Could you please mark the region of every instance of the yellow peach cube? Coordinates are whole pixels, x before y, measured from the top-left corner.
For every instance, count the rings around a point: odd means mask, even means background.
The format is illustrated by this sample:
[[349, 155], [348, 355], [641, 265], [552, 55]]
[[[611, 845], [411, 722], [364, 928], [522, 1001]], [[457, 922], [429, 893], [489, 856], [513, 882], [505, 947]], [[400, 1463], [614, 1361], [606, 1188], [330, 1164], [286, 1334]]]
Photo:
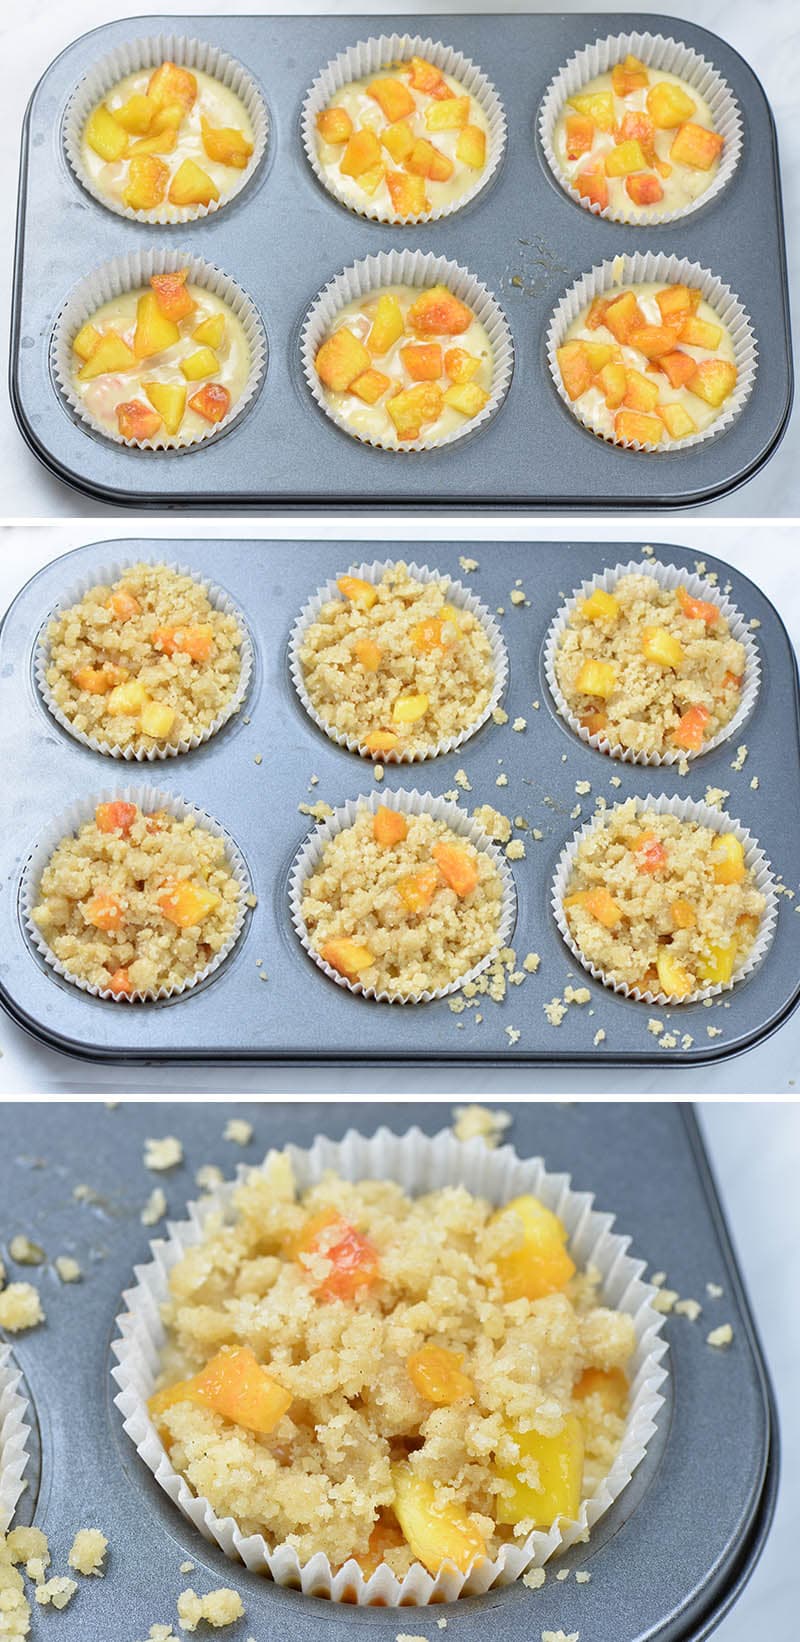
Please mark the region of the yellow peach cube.
[[113, 111], [113, 116], [125, 131], [133, 135], [142, 136], [148, 132], [157, 110], [157, 105], [153, 99], [144, 94], [132, 94], [122, 106]]
[[218, 163], [240, 170], [245, 169], [255, 147], [239, 128], [220, 128], [212, 126], [205, 117], [201, 117], [201, 126], [203, 146], [208, 157]]
[[391, 384], [391, 378], [373, 368], [370, 368], [350, 384], [349, 391], [369, 404], [375, 404], [386, 391]]
[[342, 595], [358, 609], [364, 611], [372, 608], [377, 601], [378, 593], [374, 585], [366, 580], [352, 576], [343, 576], [337, 580], [337, 586]]
[[226, 329], [226, 316], [222, 311], [207, 316], [195, 329], [192, 333], [192, 339], [197, 342], [212, 349], [218, 349], [223, 341]]
[[469, 419], [475, 416], [489, 403], [490, 394], [474, 382], [459, 383], [454, 384], [444, 392], [444, 403]]
[[178, 431], [184, 415], [186, 399], [186, 389], [180, 385], [145, 381], [142, 385], [150, 401], [161, 416], [168, 435], [173, 436]]
[[169, 879], [162, 886], [157, 897], [159, 907], [165, 918], [180, 929], [193, 928], [201, 924], [220, 903], [221, 897], [216, 893], [185, 879]]
[[610, 91], [591, 94], [582, 94], [574, 96], [568, 99], [569, 105], [579, 113], [591, 117], [601, 132], [612, 132], [615, 124], [614, 98]]
[[656, 962], [659, 985], [662, 992], [669, 997], [684, 998], [696, 989], [695, 979], [678, 960], [668, 947], [660, 947]]
[[575, 689], [582, 694], [607, 698], [613, 693], [617, 678], [616, 670], [612, 664], [588, 658], [582, 664], [575, 679]]
[[559, 1218], [533, 1195], [523, 1195], [511, 1201], [490, 1220], [491, 1227], [506, 1226], [515, 1233], [515, 1246], [508, 1252], [494, 1258], [506, 1302], [523, 1298], [535, 1300], [564, 1289], [575, 1272], [575, 1265], [565, 1248], [568, 1233]]
[[371, 357], [363, 343], [348, 327], [342, 326], [322, 344], [316, 356], [315, 367], [322, 382], [331, 392], [342, 392], [349, 388], [351, 383], [371, 367]]
[[478, 170], [484, 167], [486, 159], [486, 132], [480, 127], [473, 124], [466, 124], [459, 134], [456, 146], [456, 158], [472, 169]]
[[651, 86], [646, 97], [647, 110], [657, 129], [672, 129], [686, 122], [696, 110], [696, 103], [681, 87], [670, 82], [660, 81]]
[[140, 717], [140, 727], [143, 734], [154, 739], [165, 739], [169, 734], [174, 724], [176, 715], [174, 710], [166, 704], [150, 700], [142, 709]]
[[350, 938], [329, 939], [320, 949], [320, 954], [325, 962], [342, 974], [349, 977], [358, 975], [372, 966], [374, 962], [374, 957], [369, 947]]
[[398, 697], [393, 704], [392, 713], [392, 718], [395, 723], [402, 724], [415, 722], [425, 716], [429, 706], [429, 697], [425, 692]]
[[391, 124], [380, 133], [381, 141], [395, 163], [399, 165], [403, 163], [411, 152], [416, 140], [410, 127], [406, 121], [399, 120]]
[[195, 381], [212, 376], [218, 372], [220, 368], [219, 360], [213, 349], [209, 347], [203, 347], [181, 361], [181, 372], [188, 381]]
[[88, 145], [100, 158], [109, 163], [120, 159], [127, 148], [128, 134], [105, 105], [100, 105], [91, 115], [85, 130], [85, 139]]
[[107, 706], [109, 713], [113, 716], [138, 716], [149, 699], [144, 685], [139, 680], [133, 680], [116, 686], [109, 695]]
[[684, 651], [679, 641], [663, 627], [655, 625], [648, 625], [643, 629], [641, 641], [641, 650], [646, 659], [665, 668], [677, 669], [683, 664], [685, 657]]
[[598, 587], [592, 592], [591, 596], [583, 601], [579, 608], [579, 612], [584, 618], [593, 622], [613, 622], [617, 620], [620, 612], [619, 600], [613, 595]]
[[150, 210], [161, 204], [165, 197], [169, 178], [169, 169], [165, 162], [154, 154], [140, 153], [131, 158], [128, 168], [128, 179], [123, 194], [124, 203], [132, 210]]
[[392, 1468], [392, 1479], [395, 1491], [394, 1512], [413, 1555], [435, 1576], [444, 1563], [452, 1562], [464, 1575], [486, 1556], [485, 1541], [462, 1506], [456, 1501], [445, 1503], [439, 1499], [437, 1490], [432, 1482], [416, 1475], [409, 1464], [400, 1464]]
[[737, 955], [735, 941], [727, 944], [709, 944], [702, 951], [697, 965], [699, 979], [706, 985], [726, 984], [732, 979]]
[[396, 297], [390, 293], [382, 293], [378, 299], [372, 324], [367, 340], [367, 347], [370, 354], [380, 357], [404, 334], [404, 325], [402, 311]]
[[720, 884], [731, 884], [744, 881], [746, 873], [744, 847], [735, 834], [728, 833], [719, 835], [712, 849], [712, 856], [714, 864], [714, 881]]
[[220, 199], [220, 192], [216, 184], [208, 174], [192, 160], [186, 159], [181, 164], [172, 179], [169, 190], [169, 199], [171, 203], [180, 207], [197, 204], [207, 206]]
[[113, 331], [104, 332], [90, 355], [78, 373], [78, 381], [89, 381], [103, 374], [121, 372], [133, 368], [136, 363], [136, 355], [120, 335]]
[[[520, 1456], [517, 1468], [497, 1468], [507, 1487], [497, 1500], [497, 1520], [499, 1524], [511, 1526], [521, 1521], [532, 1521], [538, 1529], [549, 1529], [557, 1519], [576, 1520], [580, 1511], [583, 1477], [584, 1449], [583, 1429], [578, 1415], [570, 1414], [565, 1417], [561, 1431], [551, 1436], [532, 1430], [524, 1432], [511, 1429], [510, 1434], [518, 1445]], [[532, 1463], [536, 1464], [540, 1484], [536, 1489], [521, 1478], [518, 1472]]]
[[90, 322], [86, 322], [81, 328], [74, 339], [72, 344], [73, 350], [82, 360], [86, 361], [90, 358], [101, 338], [101, 334]]
[[169, 348], [180, 340], [178, 325], [163, 312], [159, 305], [156, 293], [152, 290], [143, 294], [137, 301], [137, 318], [133, 345], [134, 353], [137, 359], [148, 358]]
[[435, 100], [430, 103], [425, 112], [425, 123], [428, 131], [441, 131], [464, 128], [468, 122], [470, 110], [470, 96], [464, 96]]

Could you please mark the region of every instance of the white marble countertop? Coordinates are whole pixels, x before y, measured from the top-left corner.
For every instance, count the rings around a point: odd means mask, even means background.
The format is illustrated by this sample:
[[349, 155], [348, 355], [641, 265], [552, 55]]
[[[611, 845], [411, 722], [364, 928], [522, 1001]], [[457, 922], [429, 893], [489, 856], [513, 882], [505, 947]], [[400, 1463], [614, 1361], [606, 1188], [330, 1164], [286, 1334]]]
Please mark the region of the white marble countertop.
[[[750, 0], [664, 0], [664, 4], [641, 0], [636, 13], [682, 14], [726, 38], [747, 59], [764, 84], [777, 120], [781, 154], [791, 282], [795, 298], [800, 290], [800, 122], [798, 118], [797, 63], [800, 52], [800, 21], [790, 0], [775, 0], [759, 5]], [[0, 125], [0, 174], [7, 179], [7, 207], [0, 233], [0, 309], [9, 311], [15, 221], [10, 205], [17, 168], [20, 125], [34, 84], [55, 55], [77, 36], [124, 13], [124, 7], [109, 0], [32, 0], [20, 10], [9, 0], [0, 16], [0, 82], [4, 117]], [[499, 11], [604, 12], [627, 9], [608, 0], [568, 0], [560, 5], [536, 5], [527, 0], [504, 0], [495, 8], [489, 0], [405, 0], [326, 0], [310, 4], [285, 0], [142, 0], [130, 7], [132, 14], [277, 13], [289, 11], [338, 14], [394, 15], [399, 11], [418, 14]], [[125, 515], [82, 497], [50, 476], [26, 447], [15, 426], [7, 399], [0, 405], [0, 465], [5, 513], [15, 518]], [[768, 466], [742, 489], [702, 510], [705, 515], [793, 517], [800, 514], [800, 472], [796, 458], [798, 411], [791, 429]]]

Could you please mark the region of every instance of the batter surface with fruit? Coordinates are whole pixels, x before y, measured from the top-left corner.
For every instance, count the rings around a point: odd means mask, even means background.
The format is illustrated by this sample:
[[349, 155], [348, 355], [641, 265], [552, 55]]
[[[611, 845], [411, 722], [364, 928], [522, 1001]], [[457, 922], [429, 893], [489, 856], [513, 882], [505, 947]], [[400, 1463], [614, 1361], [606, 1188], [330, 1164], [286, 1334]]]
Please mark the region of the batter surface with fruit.
[[233, 90], [206, 73], [165, 61], [154, 70], [141, 69], [123, 78], [91, 112], [83, 132], [80, 155], [85, 172], [100, 193], [134, 212], [155, 213], [160, 221], [183, 220], [190, 211], [218, 203], [240, 188], [255, 149], [252, 123], [243, 102]]
[[555, 675], [568, 707], [590, 734], [599, 734], [613, 746], [661, 756], [671, 751], [684, 755], [698, 754], [730, 722], [740, 703], [745, 667], [745, 647], [733, 637], [718, 602], [695, 597], [683, 586], [664, 588], [652, 575], [625, 574], [608, 590], [599, 588], [575, 605], [564, 628], [555, 657]]
[[766, 903], [745, 861], [744, 847], [733, 832], [721, 833], [699, 823], [669, 814], [637, 809], [632, 799], [595, 824], [579, 843], [563, 906], [569, 929], [583, 957], [603, 971], [603, 979], [680, 1002], [703, 988], [734, 981], [756, 938]]
[[588, 204], [611, 210], [617, 216], [634, 222], [645, 216], [649, 221], [685, 209], [706, 192], [718, 170], [725, 139], [715, 131], [709, 105], [695, 88], [674, 74], [651, 68], [629, 54], [624, 62], [592, 79], [567, 101], [558, 119], [553, 136], [553, 147], [562, 175]]
[[227, 711], [240, 681], [242, 632], [234, 616], [213, 607], [202, 584], [161, 564], [138, 563], [129, 568], [119, 580], [90, 587], [78, 603], [60, 611], [49, 625], [44, 641], [48, 651], [45, 680], [50, 699], [76, 731], [113, 747], [142, 754], [158, 746], [173, 746], [207, 730]]
[[289, 1540], [302, 1563], [322, 1552], [335, 1570], [354, 1557], [366, 1579], [383, 1563], [401, 1578], [418, 1562], [434, 1575], [450, 1560], [462, 1573], [560, 1517], [573, 1519], [607, 1474], [623, 1439], [635, 1334], [631, 1318], [598, 1303], [596, 1274], [577, 1272], [560, 1219], [534, 1196], [520, 1196], [499, 1209], [458, 1185], [412, 1197], [391, 1180], [346, 1181], [332, 1172], [306, 1191], [298, 1190], [288, 1154], [273, 1153], [236, 1188], [222, 1225], [212, 1220], [201, 1242], [173, 1266], [164, 1316], [167, 1336], [150, 1413], [173, 1466], [221, 1517], [232, 1517], [244, 1534], [262, 1534], [272, 1548]]

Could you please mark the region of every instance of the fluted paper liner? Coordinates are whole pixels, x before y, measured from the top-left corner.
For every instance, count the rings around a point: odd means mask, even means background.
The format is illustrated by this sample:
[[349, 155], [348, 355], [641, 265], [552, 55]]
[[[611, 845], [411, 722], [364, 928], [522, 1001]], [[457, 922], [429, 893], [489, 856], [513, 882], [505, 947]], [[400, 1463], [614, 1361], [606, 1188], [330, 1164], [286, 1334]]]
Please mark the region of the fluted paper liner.
[[[214, 818], [194, 804], [155, 786], [133, 784], [125, 787], [108, 788], [74, 802], [69, 809], [51, 822], [37, 840], [24, 866], [20, 886], [20, 914], [25, 934], [30, 943], [54, 973], [90, 995], [114, 1002], [131, 1004], [182, 996], [216, 973], [234, 948], [243, 930], [248, 910], [245, 897], [251, 892], [251, 877], [238, 846], [225, 828]], [[32, 917], [33, 911], [38, 902], [41, 875], [58, 844], [67, 837], [76, 835], [80, 827], [93, 819], [98, 804], [117, 800], [134, 803], [145, 815], [161, 809], [177, 820], [192, 814], [199, 827], [225, 840], [227, 867], [240, 886], [236, 920], [230, 936], [222, 949], [200, 970], [177, 986], [134, 991], [129, 994], [117, 994], [89, 983], [69, 970], [54, 953]]]
[[[117, 215], [135, 222], [170, 227], [210, 216], [225, 207], [247, 185], [264, 157], [269, 134], [269, 119], [264, 95], [251, 73], [243, 65], [219, 47], [191, 36], [166, 34], [145, 37], [120, 44], [87, 71], [72, 94], [64, 115], [63, 140], [68, 163], [83, 188], [99, 203]], [[134, 210], [99, 187], [84, 166], [82, 155], [82, 138], [89, 115], [125, 77], [141, 70], [157, 68], [166, 60], [185, 68], [208, 74], [239, 97], [250, 119], [254, 149], [244, 170], [229, 168], [231, 185], [218, 201], [177, 207], [165, 201], [151, 210]]]
[[[753, 633], [736, 607], [717, 586], [683, 567], [649, 560], [618, 564], [585, 580], [556, 614], [546, 636], [543, 655], [546, 680], [558, 712], [578, 738], [588, 745], [621, 761], [652, 767], [670, 765], [704, 756], [740, 731], [753, 710], [759, 690], [761, 670], [760, 656]], [[697, 750], [669, 747], [662, 753], [633, 749], [611, 741], [604, 732], [590, 733], [567, 703], [557, 679], [556, 661], [562, 637], [577, 606], [598, 589], [611, 593], [621, 578], [631, 574], [650, 576], [662, 588], [672, 590], [684, 585], [690, 596], [714, 603], [728, 622], [731, 637], [742, 644], [746, 654], [744, 675], [738, 708], [726, 725]]]
[[[385, 753], [373, 754], [357, 737], [338, 730], [325, 719], [312, 702], [306, 688], [300, 653], [308, 627], [317, 620], [323, 605], [339, 597], [336, 577], [331, 579], [313, 595], [300, 612], [292, 629], [289, 645], [289, 661], [291, 676], [299, 698], [307, 714], [328, 738], [349, 751], [382, 763], [408, 763], [438, 757], [455, 750], [472, 737], [488, 720], [502, 699], [508, 676], [508, 654], [500, 629], [487, 608], [462, 582], [453, 580], [444, 572], [414, 563], [407, 566], [410, 576], [423, 583], [442, 582], [447, 583], [447, 598], [456, 608], [467, 610], [479, 621], [491, 646], [494, 684], [490, 698], [483, 711], [457, 734], [419, 748], [403, 749], [402, 745]], [[388, 560], [362, 564], [347, 573], [376, 584], [380, 582], [385, 572], [394, 568], [399, 561]]]
[[[647, 31], [606, 36], [578, 51], [552, 79], [543, 97], [538, 120], [539, 139], [550, 170], [565, 193], [593, 215], [639, 228], [673, 223], [696, 212], [720, 194], [734, 174], [741, 154], [743, 125], [738, 103], [722, 75], [698, 52], [675, 39]], [[708, 104], [715, 132], [724, 138], [724, 146], [716, 174], [704, 192], [681, 208], [661, 212], [657, 206], [628, 215], [609, 206], [602, 209], [581, 196], [563, 172], [553, 146], [556, 125], [567, 101], [597, 76], [622, 63], [629, 52], [656, 72], [672, 73], [684, 80]]]
[[27, 1402], [20, 1389], [22, 1377], [14, 1362], [10, 1347], [0, 1342], [0, 1535], [6, 1534], [11, 1527], [16, 1507], [25, 1487], [24, 1474], [28, 1462], [27, 1443], [30, 1427], [26, 1422]]
[[[595, 436], [618, 448], [645, 451], [658, 455], [686, 450], [724, 432], [741, 412], [753, 388], [757, 367], [758, 348], [750, 319], [739, 299], [716, 274], [687, 258], [653, 252], [624, 253], [608, 259], [577, 280], [562, 296], [551, 318], [546, 337], [548, 364], [557, 392], [574, 417]], [[703, 299], [713, 308], [720, 323], [727, 328], [732, 342], [738, 382], [715, 419], [707, 428], [680, 440], [665, 437], [658, 445], [619, 439], [594, 427], [588, 414], [581, 409], [580, 400], [570, 401], [563, 384], [555, 350], [564, 342], [567, 330], [594, 298], [610, 291], [653, 281], [661, 283], [683, 283], [701, 290]]]
[[[596, 1268], [602, 1278], [597, 1301], [632, 1316], [637, 1343], [631, 1366], [631, 1394], [623, 1442], [606, 1478], [582, 1505], [575, 1523], [563, 1518], [548, 1531], [536, 1530], [520, 1545], [506, 1544], [495, 1561], [487, 1559], [465, 1576], [447, 1561], [434, 1579], [418, 1562], [400, 1582], [385, 1563], [366, 1581], [354, 1558], [336, 1572], [321, 1552], [302, 1564], [291, 1544], [268, 1545], [260, 1534], [245, 1536], [231, 1517], [219, 1519], [207, 1499], [196, 1496], [171, 1464], [147, 1410], [166, 1336], [159, 1309], [168, 1296], [170, 1271], [202, 1238], [207, 1219], [229, 1209], [236, 1182], [230, 1182], [188, 1208], [189, 1219], [168, 1225], [168, 1238], [151, 1242], [152, 1260], [134, 1269], [135, 1286], [124, 1293], [125, 1310], [117, 1319], [119, 1334], [112, 1347], [118, 1365], [111, 1371], [119, 1389], [115, 1401], [124, 1418], [124, 1428], [142, 1459], [171, 1500], [206, 1539], [214, 1541], [232, 1559], [312, 1597], [393, 1607], [451, 1601], [508, 1585], [577, 1541], [582, 1541], [627, 1486], [657, 1428], [668, 1371], [663, 1361], [668, 1348], [662, 1334], [664, 1319], [651, 1304], [656, 1291], [642, 1279], [646, 1264], [629, 1253], [630, 1238], [613, 1230], [614, 1216], [594, 1208], [593, 1194], [573, 1188], [570, 1175], [549, 1173], [542, 1158], [520, 1159], [509, 1144], [491, 1151], [478, 1138], [463, 1144], [447, 1129], [430, 1138], [415, 1128], [400, 1136], [382, 1128], [370, 1139], [350, 1130], [340, 1143], [318, 1136], [310, 1149], [288, 1148], [301, 1191], [332, 1170], [348, 1180], [391, 1179], [410, 1193], [460, 1185], [500, 1206], [522, 1193], [535, 1193], [562, 1219], [568, 1231], [570, 1253], [580, 1269]], [[239, 1166], [239, 1180], [251, 1171]]]
[[[551, 908], [560, 933], [573, 955], [585, 970], [609, 989], [628, 998], [670, 1008], [698, 1003], [731, 991], [760, 965], [772, 942], [778, 915], [778, 898], [771, 866], [758, 842], [740, 822], [704, 803], [675, 796], [649, 794], [645, 797], [633, 797], [589, 819], [574, 835], [561, 852], [551, 887]], [[681, 999], [652, 989], [643, 991], [616, 980], [584, 955], [571, 932], [562, 907], [580, 844], [589, 833], [608, 824], [618, 810], [632, 806], [636, 815], [646, 811], [673, 815], [684, 821], [693, 821], [718, 833], [733, 833], [743, 847], [746, 867], [752, 875], [753, 885], [766, 899], [759, 930], [744, 962], [738, 966], [731, 980], [701, 987]]]
[[[313, 83], [304, 102], [301, 119], [301, 135], [307, 159], [318, 180], [330, 195], [343, 207], [371, 220], [396, 226], [416, 226], [441, 220], [473, 201], [495, 175], [505, 151], [507, 128], [504, 110], [496, 89], [480, 68], [464, 55], [450, 47], [427, 38], [394, 33], [370, 38], [344, 50], [328, 63]], [[364, 194], [363, 202], [343, 198], [337, 190], [335, 180], [319, 162], [316, 117], [344, 87], [369, 75], [380, 73], [401, 62], [408, 62], [414, 56], [423, 57], [443, 72], [458, 79], [468, 94], [480, 105], [488, 125], [486, 162], [481, 171], [474, 173], [473, 184], [455, 199], [427, 212], [404, 217], [392, 210], [388, 202], [382, 205]]]
[[[515, 882], [509, 863], [479, 823], [453, 802], [416, 790], [399, 790], [362, 795], [337, 808], [308, 835], [295, 858], [290, 875], [290, 909], [292, 922], [301, 944], [317, 966], [333, 981], [364, 998], [396, 1004], [425, 1003], [451, 995], [478, 977], [511, 942], [516, 921], [517, 903]], [[382, 806], [415, 816], [425, 813], [444, 823], [455, 833], [492, 858], [501, 878], [502, 892], [499, 923], [493, 944], [488, 954], [447, 986], [409, 994], [391, 993], [364, 986], [358, 978], [351, 980], [327, 963], [313, 945], [302, 914], [302, 903], [307, 879], [319, 866], [326, 846], [334, 836], [353, 825], [360, 811], [366, 808], [373, 813]]]
[[[331, 279], [315, 299], [304, 321], [301, 339], [301, 364], [306, 381], [319, 408], [343, 431], [361, 443], [387, 451], [413, 452], [444, 448], [485, 425], [499, 409], [508, 391], [514, 367], [513, 343], [508, 322], [494, 295], [474, 276], [456, 262], [430, 252], [407, 250], [382, 251], [350, 266]], [[330, 402], [315, 370], [315, 360], [319, 349], [347, 304], [396, 284], [425, 289], [441, 283], [472, 309], [475, 318], [485, 327], [492, 350], [492, 378], [489, 401], [475, 417], [467, 418], [447, 435], [437, 437], [433, 432], [414, 441], [400, 441], [389, 431], [382, 437], [370, 437], [355, 430]]]
[[[50, 347], [50, 360], [53, 377], [73, 413], [86, 425], [118, 445], [137, 450], [179, 452], [192, 449], [224, 434], [239, 418], [261, 388], [267, 365], [267, 341], [263, 322], [254, 301], [234, 279], [213, 264], [196, 255], [159, 248], [128, 253], [102, 264], [77, 284], [68, 295], [56, 319]], [[75, 358], [71, 344], [80, 329], [106, 303], [134, 290], [147, 289], [151, 275], [180, 270], [188, 268], [187, 283], [206, 289], [225, 302], [243, 327], [250, 357], [250, 370], [243, 388], [225, 418], [198, 433], [160, 434], [150, 440], [126, 439], [117, 431], [94, 418], [74, 388]]]
[[[83, 575], [48, 613], [37, 636], [34, 653], [34, 672], [37, 686], [46, 706], [59, 725], [74, 739], [94, 752], [126, 761], [155, 762], [190, 751], [211, 739], [241, 708], [247, 695], [253, 671], [254, 655], [252, 640], [242, 614], [229, 595], [221, 588], [209, 582], [190, 566], [173, 562], [139, 559], [114, 562], [95, 571], [85, 571]], [[79, 602], [90, 589], [98, 585], [111, 585], [123, 577], [137, 562], [163, 563], [169, 571], [192, 580], [203, 588], [213, 608], [235, 619], [241, 636], [239, 680], [229, 701], [208, 727], [170, 744], [154, 743], [148, 747], [119, 746], [80, 731], [54, 701], [46, 676], [50, 661], [49, 625], [63, 612]]]

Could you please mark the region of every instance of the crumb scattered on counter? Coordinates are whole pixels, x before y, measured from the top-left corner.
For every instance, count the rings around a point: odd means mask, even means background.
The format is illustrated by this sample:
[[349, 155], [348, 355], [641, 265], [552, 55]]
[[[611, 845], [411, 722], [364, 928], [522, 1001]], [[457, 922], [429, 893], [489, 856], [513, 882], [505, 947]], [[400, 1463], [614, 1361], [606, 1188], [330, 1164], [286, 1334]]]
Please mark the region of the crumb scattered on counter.
[[557, 1631], [543, 1631], [541, 1634], [541, 1642], [579, 1642], [579, 1632], [566, 1634], [562, 1629]]
[[145, 1142], [144, 1163], [147, 1168], [153, 1171], [166, 1171], [178, 1166], [183, 1162], [183, 1147], [180, 1141], [174, 1136], [168, 1136], [161, 1138], [147, 1138]]
[[517, 587], [510, 592], [510, 600], [513, 605], [518, 606], [528, 604], [529, 602], [523, 589]]
[[155, 1225], [167, 1213], [167, 1202], [164, 1192], [159, 1186], [152, 1191], [143, 1208], [140, 1215], [140, 1220], [143, 1225], [149, 1227]]
[[85, 1576], [103, 1577], [103, 1565], [108, 1545], [107, 1537], [97, 1528], [80, 1529], [76, 1534], [68, 1558], [68, 1566]]
[[523, 840], [519, 838], [513, 838], [507, 845], [505, 849], [505, 854], [508, 860], [520, 860], [525, 858], [526, 854], [525, 846]]
[[472, 813], [474, 818], [494, 842], [506, 843], [510, 840], [512, 831], [510, 819], [487, 803], [475, 808]]
[[509, 1046], [513, 1047], [520, 1039], [521, 1035], [521, 1030], [511, 1025], [505, 1027], [505, 1033], [509, 1041]]
[[488, 1147], [493, 1148], [497, 1146], [513, 1121], [512, 1115], [504, 1111], [490, 1109], [477, 1104], [455, 1107], [453, 1111], [453, 1132], [458, 1140], [464, 1142], [477, 1138], [482, 1139]]
[[535, 974], [539, 968], [541, 960], [539, 953], [529, 952], [524, 959], [522, 966], [527, 973]]
[[593, 1045], [596, 1047], [606, 1040], [606, 1031], [600, 1027], [593, 1038]]
[[196, 1565], [190, 1560], [185, 1560], [180, 1566], [180, 1573], [186, 1575], [194, 1571]]
[[253, 1137], [253, 1125], [244, 1119], [230, 1118], [226, 1125], [223, 1138], [228, 1141], [244, 1147], [248, 1146], [251, 1142]]
[[35, 1327], [45, 1321], [45, 1316], [37, 1290], [29, 1283], [10, 1283], [0, 1294], [0, 1326], [10, 1333], [16, 1333]]
[[507, 786], [508, 782], [508, 777], [504, 772], [496, 778], [496, 786], [501, 787]]

